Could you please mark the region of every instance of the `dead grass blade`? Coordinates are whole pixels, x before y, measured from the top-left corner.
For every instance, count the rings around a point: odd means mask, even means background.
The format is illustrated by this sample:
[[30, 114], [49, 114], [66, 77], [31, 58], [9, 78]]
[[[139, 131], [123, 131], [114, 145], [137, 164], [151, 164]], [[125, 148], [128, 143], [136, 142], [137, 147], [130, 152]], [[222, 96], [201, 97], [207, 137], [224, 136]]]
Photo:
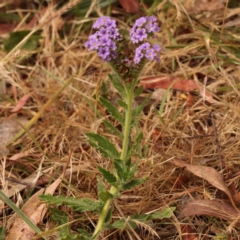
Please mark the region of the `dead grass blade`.
[[44, 112], [46, 108], [50, 106], [68, 85], [72, 82], [73, 78], [74, 77], [70, 77], [67, 81], [52, 97], [43, 105], [39, 111], [24, 127], [24, 129], [23, 129], [16, 134], [13, 139], [12, 139], [5, 145], [7, 146], [14, 142], [16, 140], [23, 135], [26, 131], [27, 130], [31, 128], [37, 121], [41, 116], [43, 112]]

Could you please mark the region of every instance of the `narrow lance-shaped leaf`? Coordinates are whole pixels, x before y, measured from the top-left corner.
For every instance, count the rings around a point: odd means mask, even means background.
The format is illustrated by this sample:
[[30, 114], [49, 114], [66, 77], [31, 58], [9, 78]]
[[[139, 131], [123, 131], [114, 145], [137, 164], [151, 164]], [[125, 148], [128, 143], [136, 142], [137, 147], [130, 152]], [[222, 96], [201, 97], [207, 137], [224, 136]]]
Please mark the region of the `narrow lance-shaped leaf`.
[[141, 86], [137, 88], [134, 93], [134, 97], [136, 97], [140, 95], [143, 91], [143, 86]]
[[135, 108], [132, 113], [132, 117], [133, 119], [139, 114], [140, 114], [143, 109], [149, 100], [151, 95], [149, 94], [140, 105]]
[[97, 189], [98, 193], [105, 191], [106, 191], [106, 190], [103, 183], [102, 179], [99, 177], [101, 176], [97, 177], [98, 181], [97, 185]]
[[98, 169], [99, 171], [103, 176], [106, 181], [111, 184], [116, 183], [117, 181], [116, 177], [109, 171], [105, 169], [100, 166], [98, 166]]
[[126, 110], [127, 110], [128, 107], [126, 103], [120, 99], [117, 99], [117, 101], [119, 105], [120, 106]]
[[124, 87], [122, 84], [122, 82], [117, 75], [112, 75], [110, 74], [108, 75], [111, 82], [118, 92], [122, 97], [124, 100], [126, 97], [126, 95]]
[[128, 179], [132, 179], [133, 178], [135, 173], [137, 169], [138, 162], [136, 162], [132, 164], [130, 169], [129, 170], [127, 178], [128, 176]]
[[141, 184], [146, 181], [146, 178], [142, 179], [134, 179], [127, 183], [122, 186], [123, 191], [124, 190], [128, 190], [133, 188]]
[[137, 228], [137, 224], [135, 222], [131, 221], [132, 220], [127, 221], [124, 219], [119, 219], [121, 220], [116, 220], [116, 221], [107, 227], [110, 229], [119, 229], [123, 230], [125, 228], [129, 229], [130, 228], [136, 229]]
[[105, 223], [108, 224], [109, 224], [112, 218], [113, 209], [112, 206], [109, 210], [107, 215], [105, 219]]
[[143, 133], [141, 131], [136, 138], [132, 146], [131, 145], [131, 149], [130, 149], [128, 154], [128, 158], [130, 158], [137, 148], [141, 142], [141, 141], [143, 137]]
[[119, 158], [119, 153], [113, 144], [106, 138], [97, 134], [90, 132], [85, 134], [87, 135], [87, 136], [91, 142], [95, 143], [96, 148], [103, 154], [106, 156], [104, 157], [109, 157], [113, 159], [115, 159]]
[[166, 208], [161, 212], [155, 212], [149, 215], [148, 220], [157, 219], [161, 219], [168, 218], [172, 217], [174, 210], [175, 212], [176, 207], [168, 207], [170, 208]]
[[113, 126], [113, 124], [106, 120], [103, 120], [103, 122], [105, 125], [109, 130], [120, 138], [123, 139], [123, 136], [121, 132]]
[[102, 105], [107, 108], [107, 109], [112, 116], [118, 121], [122, 124], [124, 124], [124, 120], [123, 118], [115, 106], [113, 105], [107, 100], [101, 97], [99, 98]]
[[47, 195], [42, 195], [38, 197], [43, 201], [50, 203], [48, 204], [53, 204], [59, 206], [63, 204], [67, 205], [68, 207], [72, 207], [74, 210], [83, 212], [88, 211], [98, 211], [99, 209], [99, 203], [98, 203], [93, 200], [89, 198], [84, 198], [78, 199], [70, 197], [58, 196], [53, 196], [49, 194], [45, 194]]
[[64, 212], [58, 209], [54, 208], [50, 208], [51, 217], [53, 221], [57, 222], [58, 226], [65, 224], [67, 225], [65, 225], [59, 228], [59, 235], [60, 239], [67, 239], [68, 236], [69, 238], [71, 234], [70, 227], [67, 223], [69, 222], [69, 220], [68, 215]]
[[121, 180], [125, 180], [124, 178], [125, 166], [124, 161], [119, 159], [115, 159], [114, 162], [114, 166], [118, 176]]

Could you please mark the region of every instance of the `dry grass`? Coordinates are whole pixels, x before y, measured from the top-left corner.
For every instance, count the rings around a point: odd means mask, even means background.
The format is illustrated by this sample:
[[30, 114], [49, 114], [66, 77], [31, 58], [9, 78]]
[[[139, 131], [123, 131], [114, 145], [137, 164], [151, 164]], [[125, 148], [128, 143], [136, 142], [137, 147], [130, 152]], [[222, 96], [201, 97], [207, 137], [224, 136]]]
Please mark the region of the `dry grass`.
[[[197, 12], [193, 1], [170, 1], [164, 0], [157, 8], [156, 15], [161, 23], [161, 32], [157, 35], [163, 49], [160, 63], [149, 63], [142, 73], [141, 77], [161, 75], [193, 80], [210, 91], [215, 96], [216, 102], [212, 104], [206, 103], [198, 93], [183, 93], [174, 90], [170, 91], [162, 116], [166, 124], [162, 123], [156, 111], [159, 107], [159, 101], [155, 100], [146, 108], [139, 126], [144, 135], [143, 147], [149, 145], [139, 164], [137, 176], [149, 176], [146, 183], [133, 190], [125, 192], [113, 202], [115, 208], [114, 219], [135, 214], [147, 213], [163, 209], [169, 206], [177, 206], [176, 215], [169, 220], [152, 222], [147, 225], [139, 224], [138, 230], [108, 232], [104, 239], [142, 239], [158, 239], [157, 235], [163, 239], [186, 239], [181, 231], [181, 225], [186, 224], [192, 227], [198, 239], [236, 239], [240, 232], [239, 228], [234, 226], [228, 232], [230, 223], [220, 219], [208, 217], [190, 217], [184, 221], [177, 220], [178, 215], [182, 208], [192, 199], [227, 199], [222, 193], [203, 180], [186, 171], [175, 167], [165, 155], [170, 155], [194, 164], [200, 164], [212, 167], [220, 171], [232, 191], [239, 192], [240, 148], [240, 129], [239, 125], [240, 115], [239, 81], [240, 69], [239, 65], [240, 33], [235, 25], [240, 9], [221, 8], [215, 11], [206, 11]], [[87, 52], [83, 45], [89, 34], [90, 25], [95, 18], [77, 19], [70, 16], [63, 18], [62, 14], [77, 3], [76, 1], [56, 12], [51, 5], [42, 18], [32, 30], [30, 35], [38, 29], [42, 30], [40, 44], [37, 50], [33, 52], [20, 51], [20, 44], [9, 53], [1, 51], [0, 72], [1, 79], [7, 84], [3, 94], [9, 98], [1, 99], [1, 118], [6, 119], [21, 117], [28, 120], [34, 117], [57, 90], [61, 88], [68, 79], [72, 78], [72, 82], [43, 113], [30, 131], [10, 145], [7, 158], [2, 158], [0, 177], [2, 188], [7, 189], [15, 185], [11, 177], [21, 182], [33, 173], [49, 169], [35, 184], [43, 188], [51, 182], [50, 176], [57, 175], [65, 166], [66, 162], [70, 159], [68, 168], [72, 171], [55, 194], [74, 196], [78, 198], [87, 197], [97, 199], [96, 178], [98, 174], [97, 165], [109, 167], [111, 163], [90, 147], [84, 134], [89, 131], [97, 132], [109, 137], [113, 143], [119, 144], [118, 139], [107, 133], [102, 121], [109, 117], [95, 98], [101, 94], [101, 85], [104, 80], [109, 87], [109, 98], [114, 100], [116, 95], [107, 79], [107, 75], [111, 70], [109, 64], [103, 64], [96, 54]], [[72, 229], [76, 229], [81, 225], [90, 226], [89, 221], [96, 223], [96, 215], [92, 214], [79, 215], [68, 211], [70, 220], [82, 217], [78, 222], [73, 224]], [[31, 92], [32, 94], [26, 105], [16, 114], [9, 111], [15, 106], [9, 99], [14, 101]], [[126, 26], [125, 21], [133, 17], [114, 6], [111, 15], [118, 20], [119, 26]], [[27, 187], [12, 199], [20, 205], [27, 200], [35, 189]], [[4, 227], [12, 214], [6, 206], [2, 211], [1, 221]], [[45, 231], [54, 227], [50, 219], [46, 219], [47, 223], [40, 226]], [[16, 153], [29, 153], [17, 160], [10, 160]], [[183, 109], [173, 121], [169, 121], [182, 105]], [[97, 9], [97, 15], [104, 15], [104, 11]], [[210, 113], [214, 113], [214, 118], [210, 118]], [[91, 14], [89, 9], [87, 17]], [[190, 95], [192, 100], [188, 100]]]

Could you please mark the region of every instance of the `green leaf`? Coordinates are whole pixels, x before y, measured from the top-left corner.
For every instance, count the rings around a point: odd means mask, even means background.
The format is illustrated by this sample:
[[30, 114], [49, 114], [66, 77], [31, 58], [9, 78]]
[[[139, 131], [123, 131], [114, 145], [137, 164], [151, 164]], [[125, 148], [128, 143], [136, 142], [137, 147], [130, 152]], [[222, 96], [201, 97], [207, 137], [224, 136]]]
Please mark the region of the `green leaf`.
[[161, 212], [155, 212], [150, 215], [148, 219], [149, 220], [156, 219], [160, 219], [169, 218], [173, 216], [173, 212], [175, 211], [176, 207], [169, 207], [171, 208], [166, 208]]
[[136, 162], [132, 164], [128, 174], [128, 179], [132, 179], [133, 178], [135, 173], [137, 169], [138, 162]]
[[127, 110], [128, 107], [126, 103], [120, 99], [117, 99], [117, 101], [119, 105], [120, 106], [126, 110]]
[[118, 158], [120, 154], [119, 153], [113, 144], [106, 138], [97, 134], [89, 132], [90, 133], [86, 133], [87, 137], [89, 138], [90, 142], [95, 143], [95, 147], [103, 154], [104, 154], [105, 157], [109, 157], [113, 159]]
[[6, 229], [4, 227], [0, 227], [0, 240], [4, 240], [6, 236]]
[[58, 196], [53, 196], [49, 194], [45, 194], [47, 195], [40, 195], [39, 198], [43, 201], [50, 203], [48, 204], [53, 204], [59, 206], [63, 204], [64, 204], [69, 207], [72, 207], [75, 211], [79, 211], [83, 212], [88, 211], [98, 211], [99, 209], [99, 203], [98, 203], [93, 200], [89, 198], [84, 198], [78, 199], [70, 197]]
[[143, 133], [141, 131], [136, 138], [128, 153], [127, 159], [128, 158], [130, 158], [134, 153], [138, 147], [141, 142], [141, 141], [143, 137]]
[[106, 201], [113, 198], [114, 197], [110, 192], [106, 191], [98, 193], [98, 194], [99, 200], [100, 198], [103, 202], [107, 202]]
[[126, 94], [125, 89], [122, 83], [120, 78], [116, 75], [115, 74], [113, 75], [110, 74], [108, 75], [111, 82], [115, 88], [124, 100], [126, 98]]
[[99, 99], [101, 103], [105, 108], [106, 106], [106, 108], [113, 117], [122, 124], [124, 124], [124, 120], [123, 118], [115, 106], [113, 105], [107, 100], [101, 97]]
[[80, 234], [73, 235], [72, 238], [66, 239], [67, 240], [94, 240], [94, 238], [84, 229], [79, 228], [77, 229]]
[[[6, 41], [5, 39], [4, 47], [5, 51], [9, 52], [20, 42], [31, 32], [28, 30], [24, 30], [22, 31], [12, 32], [11, 31], [10, 36]], [[38, 42], [39, 39], [42, 38], [39, 34], [38, 36], [39, 33], [35, 33], [34, 35], [30, 36], [30, 37], [24, 44], [21, 49], [31, 51], [35, 50], [37, 48]]]
[[142, 112], [143, 109], [149, 100], [151, 95], [152, 94], [149, 94], [140, 105], [135, 108], [132, 113], [132, 117], [133, 119]]
[[112, 214], [114, 209], [113, 208], [112, 206], [109, 210], [107, 215], [105, 219], [105, 224], [109, 224], [112, 218]]
[[123, 136], [121, 132], [112, 125], [113, 124], [106, 120], [103, 120], [103, 122], [108, 129], [114, 134], [118, 136], [119, 138], [123, 139]]
[[121, 219], [116, 221], [115, 222], [110, 225], [109, 224], [109, 229], [120, 229], [122, 230], [126, 228], [129, 229], [129, 224], [131, 227], [131, 228], [135, 229], [137, 228], [137, 224], [134, 222], [130, 220], [126, 222], [126, 220], [125, 219]]
[[97, 177], [98, 181], [97, 186], [98, 193], [102, 192], [106, 190], [103, 183], [102, 179], [99, 177]]
[[112, 184], [117, 182], [117, 178], [109, 171], [105, 169], [100, 166], [98, 166], [98, 168], [99, 172], [103, 175], [104, 179], [109, 183]]
[[131, 219], [134, 220], [135, 220], [145, 223], [148, 219], [149, 215], [147, 214], [133, 214], [135, 215], [131, 215]]
[[121, 180], [124, 180], [125, 166], [125, 165], [124, 161], [119, 159], [115, 159], [114, 161], [114, 165], [116, 172], [118, 176]]
[[134, 93], [134, 97], [136, 97], [140, 95], [143, 91], [143, 86], [141, 86], [135, 90]]
[[101, 84], [100, 90], [100, 94], [103, 98], [107, 98], [109, 94], [109, 88], [106, 82], [106, 81], [103, 80]]
[[123, 191], [124, 190], [128, 190], [133, 188], [141, 184], [146, 181], [146, 178], [142, 179], [134, 179], [127, 183], [122, 186]]
[[[58, 226], [60, 226], [69, 222], [69, 220], [68, 215], [64, 212], [58, 209], [52, 208], [50, 208], [50, 215], [53, 221], [57, 222]], [[58, 228], [58, 232], [59, 232], [60, 239], [62, 239], [66, 238], [66, 237], [71, 235], [71, 233], [69, 225], [65, 225], [63, 226]]]

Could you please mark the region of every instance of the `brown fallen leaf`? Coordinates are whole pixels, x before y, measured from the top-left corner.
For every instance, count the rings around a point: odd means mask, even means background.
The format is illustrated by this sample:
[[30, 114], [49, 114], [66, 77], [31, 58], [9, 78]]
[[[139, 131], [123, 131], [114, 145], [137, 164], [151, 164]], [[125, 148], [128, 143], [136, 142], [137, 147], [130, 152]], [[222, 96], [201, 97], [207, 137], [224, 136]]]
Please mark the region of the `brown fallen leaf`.
[[29, 98], [30, 98], [31, 94], [31, 93], [24, 95], [18, 102], [16, 105], [10, 112], [16, 112], [20, 110], [21, 108], [22, 110], [22, 108], [26, 103]]
[[16, 24], [1, 23], [0, 26], [0, 34], [4, 34], [12, 32], [16, 26]]
[[21, 118], [4, 118], [0, 124], [0, 156], [4, 156], [8, 154], [8, 150], [5, 146], [5, 144], [13, 138], [17, 132], [19, 132], [22, 128], [21, 124], [22, 125], [25, 125], [28, 121], [27, 119]]
[[194, 233], [192, 228], [188, 225], [181, 225], [182, 239], [183, 240], [197, 240], [197, 237], [195, 233]]
[[140, 12], [139, 3], [135, 0], [119, 0], [120, 3], [126, 12], [133, 13], [138, 13]]
[[235, 226], [236, 226], [240, 227], [240, 212], [237, 212], [235, 208], [228, 204], [215, 200], [197, 200], [187, 204], [183, 210], [181, 212], [179, 216], [179, 219], [186, 218], [184, 217], [190, 216], [201, 215], [205, 215], [220, 218], [228, 221], [231, 223], [235, 222]]
[[189, 171], [195, 175], [206, 180], [207, 181], [212, 185], [218, 189], [226, 193], [231, 201], [231, 202], [236, 209], [236, 207], [234, 203], [232, 195], [230, 191], [224, 181], [220, 173], [213, 168], [211, 167], [199, 165], [191, 164], [189, 164], [179, 159], [174, 158], [171, 161], [173, 164], [179, 167], [184, 167]]
[[141, 85], [146, 89], [150, 88], [152, 89], [156, 89], [160, 88], [165, 89], [172, 85], [172, 89], [188, 92], [192, 91], [197, 89], [202, 96], [203, 96], [204, 100], [210, 103], [212, 103], [216, 102], [213, 98], [213, 97], [209, 92], [205, 91], [202, 90], [202, 87], [192, 80], [183, 79], [164, 76], [153, 76], [155, 77], [150, 77], [142, 78], [140, 81], [140, 85]]
[[[27, 217], [36, 225], [40, 222], [41, 222], [47, 210], [46, 205], [46, 204], [41, 202], [38, 196], [44, 193], [44, 189], [41, 189], [36, 193], [26, 202], [22, 208], [22, 210]], [[35, 232], [18, 216], [17, 215], [13, 225], [9, 231], [6, 240], [31, 240], [35, 234]], [[56, 180], [46, 189], [45, 193], [53, 194], [61, 182], [62, 180], [62, 176]]]

